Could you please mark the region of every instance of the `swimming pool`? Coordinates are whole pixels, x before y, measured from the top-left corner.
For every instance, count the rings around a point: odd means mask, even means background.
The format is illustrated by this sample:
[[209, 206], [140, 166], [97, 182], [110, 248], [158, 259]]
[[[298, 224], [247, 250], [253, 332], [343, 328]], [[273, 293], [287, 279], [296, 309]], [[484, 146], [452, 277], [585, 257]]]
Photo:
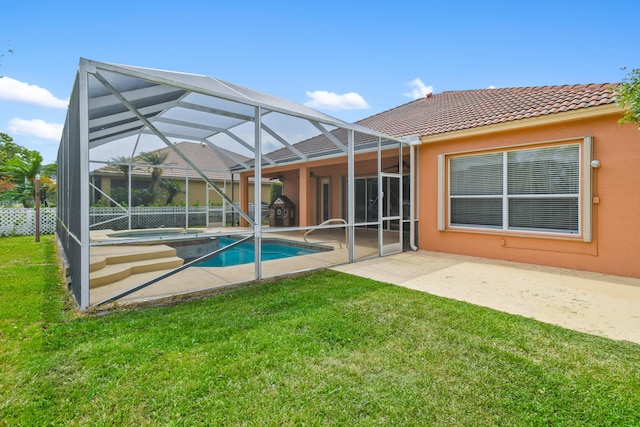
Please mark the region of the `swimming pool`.
[[[262, 261], [266, 261], [311, 254], [332, 250], [330, 247], [323, 247], [316, 245], [306, 245], [296, 242], [279, 239], [264, 239], [262, 245]], [[197, 267], [224, 267], [251, 263], [255, 262], [254, 242], [247, 241], [225, 251], [213, 258], [194, 265]], [[231, 238], [223, 237], [219, 239], [221, 248], [237, 241]]]

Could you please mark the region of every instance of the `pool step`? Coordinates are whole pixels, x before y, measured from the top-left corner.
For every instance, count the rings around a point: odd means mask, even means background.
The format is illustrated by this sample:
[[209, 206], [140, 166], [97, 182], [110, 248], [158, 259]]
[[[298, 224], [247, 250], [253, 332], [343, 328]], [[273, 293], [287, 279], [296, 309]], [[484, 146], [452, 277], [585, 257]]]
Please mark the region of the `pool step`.
[[183, 265], [184, 260], [176, 256], [176, 250], [166, 245], [140, 245], [142, 246], [95, 247], [91, 249], [92, 253], [90, 267], [90, 289], [114, 283], [136, 274], [172, 269]]
[[91, 248], [90, 253], [90, 273], [99, 270], [109, 265], [138, 261], [167, 257], [171, 257], [176, 256], [176, 250], [168, 245], [131, 245], [123, 246], [119, 245], [117, 246], [96, 246]]

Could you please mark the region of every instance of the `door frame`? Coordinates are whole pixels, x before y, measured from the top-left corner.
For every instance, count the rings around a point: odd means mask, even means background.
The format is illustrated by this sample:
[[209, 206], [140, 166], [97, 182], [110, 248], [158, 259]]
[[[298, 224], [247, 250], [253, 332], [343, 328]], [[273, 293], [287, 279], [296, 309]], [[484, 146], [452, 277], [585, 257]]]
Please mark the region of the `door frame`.
[[318, 208], [317, 213], [318, 215], [317, 222], [321, 223], [331, 218], [331, 198], [332, 194], [331, 183], [331, 177], [324, 177], [318, 180]]
[[[403, 205], [403, 177], [401, 173], [393, 173], [381, 172], [378, 177], [378, 199], [379, 223], [378, 232], [379, 252], [381, 256], [384, 256], [397, 253], [401, 253], [403, 248]], [[397, 240], [393, 239], [388, 239], [385, 243], [385, 235], [386, 227], [383, 227], [387, 221], [397, 221], [398, 225], [397, 236]], [[398, 214], [393, 215], [394, 207], [391, 203], [390, 193], [391, 193], [393, 180], [397, 180], [397, 204], [395, 211]], [[394, 231], [392, 227], [388, 227], [391, 236]]]

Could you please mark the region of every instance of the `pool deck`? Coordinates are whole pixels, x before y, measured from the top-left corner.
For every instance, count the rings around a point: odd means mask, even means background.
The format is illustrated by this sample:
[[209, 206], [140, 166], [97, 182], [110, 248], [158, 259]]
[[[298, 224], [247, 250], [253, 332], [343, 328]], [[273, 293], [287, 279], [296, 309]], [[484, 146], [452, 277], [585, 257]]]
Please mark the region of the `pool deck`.
[[[151, 285], [119, 299], [118, 304], [124, 304], [142, 302], [194, 292], [214, 290], [254, 281], [256, 276], [255, 263], [223, 267], [189, 267]], [[336, 265], [348, 263], [348, 249], [344, 241], [344, 230], [332, 229], [315, 232], [308, 237], [308, 242], [333, 248], [333, 250], [289, 258], [262, 262], [261, 277], [266, 278], [323, 268], [329, 268]], [[140, 272], [107, 285], [92, 286], [90, 292], [90, 305], [101, 303], [119, 294], [172, 271], [173, 267], [164, 269], [159, 268], [152, 271]], [[368, 259], [377, 255], [377, 233], [364, 232], [356, 234], [355, 254], [357, 259]], [[149, 248], [155, 245], [147, 243], [135, 245], [95, 246], [91, 248], [91, 259], [100, 259], [114, 252], [122, 251], [126, 253], [136, 252], [134, 248]], [[263, 233], [263, 239], [274, 238], [304, 242], [304, 236], [297, 231], [292, 232], [275, 232]], [[220, 229], [207, 229], [205, 235], [213, 237], [227, 235], [231, 233], [239, 235], [246, 234], [248, 229], [227, 227]], [[92, 242], [116, 241], [126, 243], [126, 241], [109, 237], [114, 232], [107, 230], [91, 233]], [[167, 243], [166, 239], [156, 244]]]

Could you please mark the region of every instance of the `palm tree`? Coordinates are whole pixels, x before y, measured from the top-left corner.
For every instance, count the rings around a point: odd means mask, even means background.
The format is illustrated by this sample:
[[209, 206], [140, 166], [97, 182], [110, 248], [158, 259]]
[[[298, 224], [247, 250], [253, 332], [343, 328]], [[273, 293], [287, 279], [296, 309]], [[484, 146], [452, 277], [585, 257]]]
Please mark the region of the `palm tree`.
[[[131, 200], [132, 206], [147, 205], [153, 203], [156, 195], [154, 188], [158, 182], [162, 175], [163, 171], [161, 167], [154, 167], [161, 165], [167, 159], [169, 152], [165, 152], [156, 151], [152, 152], [141, 153], [135, 158], [123, 156], [115, 157], [111, 159], [112, 165], [118, 168], [124, 175], [126, 191], [131, 191]], [[130, 168], [134, 163], [139, 164], [146, 164], [152, 166], [151, 177], [151, 182], [147, 189], [129, 189]], [[113, 187], [111, 190], [111, 197], [121, 203], [127, 201], [128, 194], [121, 189]]]
[[128, 156], [119, 156], [111, 159], [112, 164], [118, 168], [124, 175], [126, 186], [128, 186], [129, 178], [130, 165], [132, 162], [132, 158]]
[[[25, 154], [17, 156], [6, 161], [2, 169], [2, 175], [9, 178], [14, 184], [11, 188], [1, 194], [0, 198], [4, 201], [15, 202], [19, 202], [25, 207], [31, 207], [34, 205], [35, 177], [44, 171], [42, 163], [43, 157], [36, 151], [30, 151]], [[47, 178], [43, 177], [41, 182], [44, 190], [51, 186], [51, 180]]]
[[173, 180], [165, 179], [163, 178], [159, 180], [161, 188], [162, 187], [167, 191], [168, 195], [167, 199], [165, 203], [165, 206], [172, 203], [175, 196], [180, 193], [185, 192], [181, 189], [180, 182]]
[[152, 166], [151, 181], [149, 187], [149, 191], [153, 190], [156, 184], [162, 175], [164, 169], [157, 167], [153, 167], [163, 164], [166, 160], [169, 154], [169, 151], [154, 151], [152, 152], [148, 152], [140, 153], [139, 158], [147, 164]]

